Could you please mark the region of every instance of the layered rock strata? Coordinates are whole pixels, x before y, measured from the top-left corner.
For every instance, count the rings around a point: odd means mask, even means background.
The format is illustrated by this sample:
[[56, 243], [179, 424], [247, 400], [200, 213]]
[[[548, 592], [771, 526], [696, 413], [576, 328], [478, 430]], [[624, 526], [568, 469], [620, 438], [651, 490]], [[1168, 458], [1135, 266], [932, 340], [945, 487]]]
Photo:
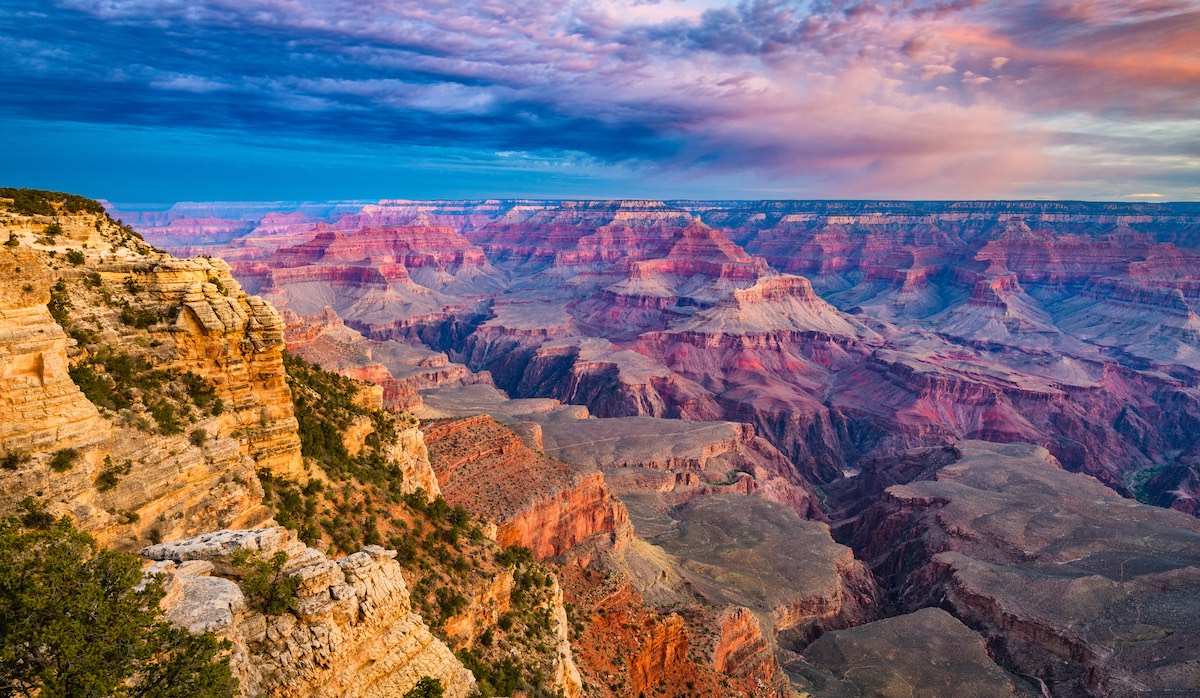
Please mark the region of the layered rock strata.
[[515, 433], [485, 415], [463, 419], [424, 423], [423, 430], [433, 466], [444, 495], [450, 504], [459, 504], [498, 524], [497, 542], [504, 546], [517, 544], [530, 548], [536, 557], [543, 559], [562, 556], [585, 540], [599, 538], [610, 546], [622, 544], [630, 534], [626, 509], [609, 491], [600, 472], [572, 466], [531, 451]]
[[1045, 684], [1052, 695], [1077, 696], [1131, 695], [1141, 692], [1168, 694], [1195, 691], [1200, 662], [1192, 648], [1200, 619], [1200, 525], [1192, 517], [1121, 498], [1092, 478], [1064, 471], [1045, 449], [1029, 445], [964, 442], [956, 446], [955, 459], [925, 468], [925, 478], [889, 487], [881, 500], [839, 527], [842, 537], [862, 553], [904, 609], [941, 605], [985, 636], [993, 653], [1006, 665]]
[[[240, 693], [245, 696], [267, 695], [288, 697], [343, 696], [368, 698], [403, 695], [425, 677], [438, 678], [449, 698], [464, 698], [475, 689], [475, 680], [444, 643], [434, 637], [419, 615], [412, 611], [407, 588], [394, 552], [375, 546], [335, 560], [299, 542], [283, 528], [246, 531], [227, 530], [149, 547], [142, 554], [156, 562], [148, 572], [165, 574], [168, 595], [164, 601], [168, 619], [194, 632], [210, 632], [233, 641], [232, 666], [240, 681]], [[234, 557], [239, 550], [248, 550], [263, 560], [281, 551], [288, 556], [282, 573], [302, 580], [295, 598], [286, 612], [269, 616], [254, 608], [238, 585], [239, 570]]]
[[[225, 526], [251, 526], [269, 520], [254, 473], [260, 467], [291, 477], [304, 477], [291, 398], [282, 367], [282, 321], [269, 305], [242, 292], [223, 262], [207, 260], [178, 260], [152, 250], [126, 230], [101, 217], [79, 214], [59, 217], [65, 232], [53, 239], [38, 235], [39, 220], [12, 216], [3, 221], [19, 245], [0, 252], [0, 262], [8, 272], [1, 281], [0, 351], [7, 353], [0, 390], [4, 393], [0, 451], [11, 456], [14, 467], [0, 472], [4, 485], [0, 502], [9, 507], [28, 495], [44, 498], [57, 511], [67, 512], [103, 542], [129, 549], [149, 539], [177, 537]], [[98, 409], [74, 383], [69, 371], [82, 365], [90, 372], [92, 389], [104, 390], [105, 374], [92, 366], [99, 361], [123, 368], [136, 365], [157, 383], [187, 379], [211, 391], [210, 405], [220, 403], [190, 427], [155, 428], [146, 413]], [[158, 398], [146, 400], [168, 423], [179, 410]], [[57, 260], [78, 254], [76, 260], [64, 265]]]

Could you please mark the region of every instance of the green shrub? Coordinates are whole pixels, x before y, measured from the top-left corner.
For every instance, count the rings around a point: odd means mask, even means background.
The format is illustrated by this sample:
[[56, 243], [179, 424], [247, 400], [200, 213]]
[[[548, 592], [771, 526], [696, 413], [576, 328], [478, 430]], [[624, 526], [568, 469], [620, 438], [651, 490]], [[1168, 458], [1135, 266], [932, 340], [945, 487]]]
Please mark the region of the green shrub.
[[82, 251], [75, 249], [71, 249], [67, 251], [66, 258], [71, 265], [78, 266], [84, 264], [85, 260], [85, 257]]
[[119, 390], [111, 377], [107, 374], [98, 373], [92, 365], [84, 363], [70, 368], [69, 373], [73, 381], [93, 404], [115, 411], [130, 407], [132, 403], [123, 391]]
[[0, 468], [7, 470], [16, 470], [22, 465], [30, 461], [31, 457], [29, 454], [17, 452], [8, 452], [0, 460]]
[[70, 448], [65, 448], [56, 452], [51, 459], [50, 464], [51, 469], [57, 472], [66, 472], [73, 468], [79, 457], [79, 453], [76, 449]]
[[431, 520], [435, 521], [440, 521], [444, 519], [451, 509], [443, 496], [439, 494], [433, 501], [427, 505], [426, 512]]
[[159, 400], [147, 405], [148, 410], [158, 426], [158, 430], [164, 435], [173, 435], [182, 433], [184, 428], [179, 416], [177, 408], [169, 402], [163, 400]]
[[121, 466], [115, 466], [112, 461], [111, 457], [106, 456], [104, 462], [104, 468], [97, 477], [96, 484], [99, 490], [103, 492], [113, 489], [119, 482], [121, 476], [126, 475], [132, 470], [132, 460], [126, 459]]
[[109, 470], [104, 470], [97, 477], [96, 484], [99, 491], [104, 492], [108, 491], [116, 487], [119, 482], [119, 477], [113, 472]]
[[208, 432], [203, 428], [197, 428], [190, 433], [189, 440], [191, 444], [198, 447], [203, 445], [208, 440]]
[[531, 549], [523, 546], [514, 545], [506, 548], [496, 555], [496, 562], [503, 566], [518, 566], [532, 562], [533, 557]]
[[138, 329], [147, 329], [163, 321], [164, 317], [156, 310], [148, 308], [134, 308], [126, 303], [120, 312], [119, 317], [120, 321], [125, 325], [134, 327]]
[[69, 336], [76, 340], [79, 345], [86, 346], [94, 344], [98, 341], [99, 335], [95, 330], [75, 326], [71, 326], [68, 331]]
[[55, 222], [48, 225], [43, 232], [47, 237], [54, 237], [63, 234], [64, 230], [60, 224]]
[[237, 694], [237, 685], [226, 660], [217, 658], [231, 647], [208, 634], [196, 636], [163, 620], [159, 603], [165, 594], [158, 580], [143, 585], [142, 562], [136, 555], [102, 549], [90, 536], [75, 529], [67, 519], [56, 520], [32, 500], [24, 501], [25, 516], [0, 518], [0, 601], [0, 693], [5, 695], [44, 696], [153, 696], [157, 698], [231, 698]]
[[268, 560], [263, 560], [254, 550], [242, 549], [237, 551], [233, 557], [232, 563], [242, 574], [239, 584], [250, 606], [267, 615], [278, 615], [287, 612], [294, 600], [301, 581], [300, 578], [284, 574], [282, 570], [289, 559], [285, 551], [278, 551]]
[[224, 406], [216, 395], [216, 389], [209, 381], [193, 372], [189, 371], [182, 374], [182, 380], [186, 393], [195, 405], [201, 409], [208, 409], [211, 414], [218, 415], [224, 411]]
[[76, 213], [85, 212], [97, 214], [105, 214], [103, 206], [97, 201], [77, 195], [62, 192], [32, 189], [0, 187], [0, 199], [12, 199], [12, 204], [0, 203], [1, 205], [18, 214], [31, 215], [55, 215], [56, 211], [53, 204], [58, 204], [66, 213]]
[[447, 521], [456, 529], [462, 529], [470, 520], [470, 514], [461, 504], [456, 506], [447, 514]]
[[55, 523], [56, 519], [53, 515], [49, 513], [44, 503], [36, 500], [32, 497], [25, 497], [19, 504], [22, 514], [20, 518], [21, 525], [26, 528], [43, 531], [47, 530]]
[[414, 687], [404, 694], [404, 698], [443, 698], [444, 694], [444, 689], [441, 681], [437, 678], [426, 676], [421, 678]]
[[60, 279], [51, 289], [48, 310], [57, 323], [61, 326], [67, 326], [70, 322], [69, 316], [68, 312], [73, 306], [68, 295], [68, 291], [64, 281]]
[[435, 594], [442, 619], [454, 616], [468, 604], [467, 599], [461, 594], [447, 587], [440, 587], [436, 590]]
[[395, 550], [397, 554], [395, 559], [402, 565], [406, 566], [417, 558], [418, 547], [412, 538], [405, 536], [392, 536], [388, 543], [391, 548]]

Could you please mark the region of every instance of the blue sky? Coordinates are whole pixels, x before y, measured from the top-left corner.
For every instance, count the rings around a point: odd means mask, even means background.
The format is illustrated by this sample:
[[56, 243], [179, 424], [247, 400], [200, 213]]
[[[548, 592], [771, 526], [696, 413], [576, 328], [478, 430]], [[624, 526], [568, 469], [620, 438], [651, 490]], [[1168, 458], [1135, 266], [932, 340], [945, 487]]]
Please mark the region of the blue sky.
[[0, 128], [0, 184], [70, 190], [115, 201], [525, 197], [779, 198], [1075, 198], [1152, 201], [1200, 199], [1200, 3], [1171, 0], [1038, 0], [1026, 3], [959, 1], [862, 2], [761, 0], [515, 0], [0, 0]]

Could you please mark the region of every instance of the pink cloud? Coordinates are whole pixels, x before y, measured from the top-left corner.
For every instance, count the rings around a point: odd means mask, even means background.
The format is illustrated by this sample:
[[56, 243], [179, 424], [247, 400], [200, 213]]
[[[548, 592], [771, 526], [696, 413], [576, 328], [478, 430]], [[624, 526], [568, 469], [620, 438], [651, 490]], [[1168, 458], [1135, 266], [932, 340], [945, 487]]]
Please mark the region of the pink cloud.
[[[240, 81], [247, 93], [270, 93], [271, 103], [305, 103], [316, 109], [390, 110], [478, 118], [482, 130], [501, 116], [524, 122], [504, 149], [537, 148], [541, 124], [599, 124], [615, 133], [638, 132], [661, 144], [643, 156], [608, 136], [574, 138], [594, 159], [717, 172], [744, 171], [772, 179], [836, 183], [840, 191], [996, 196], [1019, 192], [1063, 173], [1084, 177], [1099, 164], [1117, 160], [1104, 138], [1079, 138], [1064, 148], [1060, 122], [1064, 114], [1084, 113], [1104, 120], [1193, 118], [1200, 109], [1200, 6], [1179, 0], [1041, 0], [1027, 3], [939, 2], [858, 3], [833, 0], [808, 5], [782, 0], [650, 3], [616, 0], [568, 2], [475, 0], [404, 2], [376, 0], [67, 0], [66, 4], [108, 22], [284, 34], [335, 63], [361, 66], [364, 77], [301, 75], [267, 81]], [[189, 70], [160, 88], [182, 90], [230, 83], [228, 77]]]

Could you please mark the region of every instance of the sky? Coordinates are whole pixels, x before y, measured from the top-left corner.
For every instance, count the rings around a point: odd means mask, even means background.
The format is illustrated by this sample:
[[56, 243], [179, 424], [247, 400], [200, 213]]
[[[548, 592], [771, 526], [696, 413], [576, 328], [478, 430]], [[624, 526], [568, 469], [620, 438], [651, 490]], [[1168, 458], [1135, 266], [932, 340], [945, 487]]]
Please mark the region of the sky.
[[0, 185], [67, 190], [119, 202], [525, 197], [964, 199], [1047, 198], [1141, 201], [1200, 200], [1200, 0], [1088, 0], [851, 2], [803, 0], [0, 0]]

